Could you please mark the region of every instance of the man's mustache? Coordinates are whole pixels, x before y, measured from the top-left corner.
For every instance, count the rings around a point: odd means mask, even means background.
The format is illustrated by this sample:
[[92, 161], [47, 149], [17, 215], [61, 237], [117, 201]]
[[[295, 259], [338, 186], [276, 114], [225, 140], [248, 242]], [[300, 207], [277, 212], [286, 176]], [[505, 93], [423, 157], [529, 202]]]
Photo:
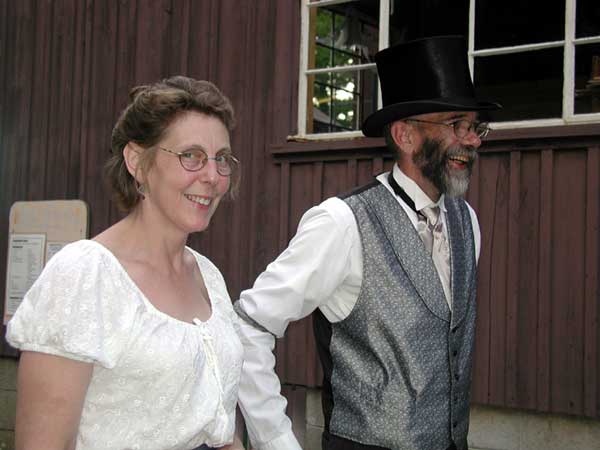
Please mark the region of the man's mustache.
[[445, 158], [443, 158], [447, 160], [451, 157], [459, 157], [468, 159], [468, 164], [472, 165], [478, 157], [476, 149], [474, 147], [466, 146], [458, 146], [450, 148], [446, 151]]

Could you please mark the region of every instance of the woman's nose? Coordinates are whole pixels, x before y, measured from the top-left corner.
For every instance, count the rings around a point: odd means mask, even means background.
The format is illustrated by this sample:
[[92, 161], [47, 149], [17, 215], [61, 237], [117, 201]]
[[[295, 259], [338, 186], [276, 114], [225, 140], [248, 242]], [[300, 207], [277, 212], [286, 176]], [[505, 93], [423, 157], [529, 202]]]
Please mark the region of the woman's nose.
[[217, 168], [217, 164], [215, 160], [209, 157], [202, 168], [198, 173], [199, 177], [202, 181], [207, 182], [214, 184], [218, 181], [219, 175]]

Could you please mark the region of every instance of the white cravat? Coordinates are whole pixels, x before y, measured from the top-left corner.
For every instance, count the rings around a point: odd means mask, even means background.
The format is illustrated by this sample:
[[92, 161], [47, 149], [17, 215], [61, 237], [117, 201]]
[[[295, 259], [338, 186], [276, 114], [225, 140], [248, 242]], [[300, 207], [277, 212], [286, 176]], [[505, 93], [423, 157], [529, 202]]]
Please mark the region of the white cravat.
[[444, 227], [440, 215], [440, 207], [436, 205], [423, 208], [418, 212], [419, 220], [417, 226], [417, 230], [428, 252], [432, 257], [435, 266], [439, 275], [448, 305], [451, 309], [451, 290], [450, 267], [450, 255], [448, 241], [444, 232]]

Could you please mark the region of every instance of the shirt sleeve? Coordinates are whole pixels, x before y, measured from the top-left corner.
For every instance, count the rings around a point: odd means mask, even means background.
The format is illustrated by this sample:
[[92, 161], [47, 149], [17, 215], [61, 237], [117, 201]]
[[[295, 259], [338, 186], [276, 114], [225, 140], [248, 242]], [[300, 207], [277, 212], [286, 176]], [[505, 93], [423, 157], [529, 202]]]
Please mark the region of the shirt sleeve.
[[107, 368], [114, 367], [123, 346], [119, 331], [126, 329], [131, 318], [126, 308], [119, 304], [119, 298], [114, 296], [116, 290], [109, 277], [103, 273], [101, 259], [97, 249], [76, 243], [65, 247], [51, 259], [25, 296], [21, 304], [7, 326], [7, 340], [14, 347], [24, 350], [45, 353], [85, 362], [96, 363]]
[[241, 337], [244, 348], [244, 359], [239, 395], [240, 405], [252, 443], [259, 450], [298, 450], [300, 447], [291, 430], [291, 422], [285, 414], [286, 400], [280, 393], [281, 388], [279, 380], [274, 370], [275, 362], [273, 351], [275, 344], [275, 336], [282, 336], [289, 323], [307, 316], [317, 308], [325, 305], [338, 286], [343, 283], [350, 270], [350, 254], [352, 246], [361, 245], [356, 240], [356, 226], [353, 214], [345, 203], [338, 199], [331, 199], [307, 212], [301, 220], [297, 233], [285, 251], [259, 276], [251, 289], [242, 292], [235, 308], [244, 320], [240, 320]]

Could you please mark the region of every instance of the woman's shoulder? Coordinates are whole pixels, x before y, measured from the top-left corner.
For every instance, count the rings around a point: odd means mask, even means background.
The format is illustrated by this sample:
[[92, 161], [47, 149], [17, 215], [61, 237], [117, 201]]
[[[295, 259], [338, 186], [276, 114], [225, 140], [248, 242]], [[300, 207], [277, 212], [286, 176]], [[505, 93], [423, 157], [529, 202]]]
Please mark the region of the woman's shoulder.
[[27, 293], [10, 322], [6, 337], [14, 347], [62, 356], [88, 362], [96, 360], [107, 367], [113, 366], [129, 333], [136, 314], [136, 302], [122, 301], [127, 292], [125, 286], [113, 270], [113, 263], [107, 250], [94, 241], [83, 240], [68, 244], [53, 256]]
[[83, 292], [92, 289], [99, 289], [102, 285], [102, 290], [105, 294], [109, 291], [121, 291], [121, 271], [117, 259], [107, 248], [92, 240], [79, 240], [68, 244], [51, 257], [31, 289], [32, 294], [39, 290], [43, 291], [50, 288], [57, 289], [64, 289], [80, 298]]
[[[129, 291], [123, 288], [127, 286], [122, 268], [115, 256], [103, 245], [93, 240], [79, 240], [66, 245], [50, 259], [31, 289], [32, 294], [38, 293], [51, 288], [55, 290], [65, 289], [70, 295], [64, 297], [76, 296], [78, 302], [87, 297], [91, 302], [110, 296], [122, 297]], [[102, 295], [98, 296], [101, 291]]]
[[98, 263], [103, 260], [107, 259], [109, 251], [96, 241], [84, 239], [72, 242], [67, 244], [59, 250], [56, 254], [52, 256], [48, 263], [48, 266], [55, 265], [61, 266], [76, 263], [79, 265], [84, 264], [91, 264]]

